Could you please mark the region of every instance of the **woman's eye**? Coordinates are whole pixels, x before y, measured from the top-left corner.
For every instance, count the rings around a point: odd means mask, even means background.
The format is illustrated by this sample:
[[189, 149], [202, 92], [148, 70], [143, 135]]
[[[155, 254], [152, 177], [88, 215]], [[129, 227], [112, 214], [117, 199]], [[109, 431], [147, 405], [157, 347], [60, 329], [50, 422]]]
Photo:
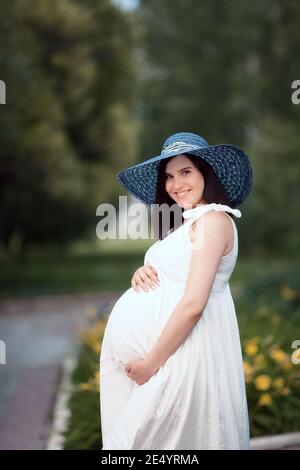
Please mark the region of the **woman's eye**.
[[183, 174], [187, 174], [191, 172], [189, 170], [185, 170], [181, 173]]
[[[183, 175], [185, 173], [190, 173], [190, 171], [188, 170], [184, 170], [184, 172], [183, 170], [181, 174]], [[166, 179], [170, 178], [168, 177], [171, 176], [172, 179], [172, 175], [166, 175], [165, 174], [165, 179]]]

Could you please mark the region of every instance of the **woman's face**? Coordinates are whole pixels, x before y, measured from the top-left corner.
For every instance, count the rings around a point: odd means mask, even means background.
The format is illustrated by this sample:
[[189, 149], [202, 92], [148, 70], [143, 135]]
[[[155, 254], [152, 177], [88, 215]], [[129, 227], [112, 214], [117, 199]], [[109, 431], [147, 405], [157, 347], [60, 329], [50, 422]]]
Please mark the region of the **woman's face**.
[[165, 173], [165, 188], [170, 197], [182, 208], [186, 206], [193, 207], [197, 205], [197, 204], [206, 203], [202, 197], [204, 189], [204, 178], [201, 172], [197, 169], [189, 158], [184, 155], [179, 155], [174, 157], [167, 163]]

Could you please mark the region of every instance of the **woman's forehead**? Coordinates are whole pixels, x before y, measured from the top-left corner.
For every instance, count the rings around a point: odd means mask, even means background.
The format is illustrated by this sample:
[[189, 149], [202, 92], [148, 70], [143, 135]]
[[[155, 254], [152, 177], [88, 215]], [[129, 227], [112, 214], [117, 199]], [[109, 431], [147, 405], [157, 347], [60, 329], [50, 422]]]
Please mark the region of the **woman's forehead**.
[[174, 170], [175, 171], [180, 169], [187, 165], [189, 166], [193, 166], [192, 162], [191, 161], [187, 156], [183, 155], [177, 155], [177, 156], [172, 158], [167, 164], [166, 166], [166, 170], [170, 171]]

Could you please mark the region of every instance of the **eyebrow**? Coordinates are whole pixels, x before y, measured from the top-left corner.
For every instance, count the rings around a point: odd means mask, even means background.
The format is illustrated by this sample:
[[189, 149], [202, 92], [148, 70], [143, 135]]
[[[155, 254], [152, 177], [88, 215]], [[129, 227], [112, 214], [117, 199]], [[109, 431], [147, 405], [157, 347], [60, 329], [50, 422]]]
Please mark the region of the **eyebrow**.
[[[187, 169], [192, 169], [192, 167], [190, 166], [182, 168], [178, 171], [178, 173]], [[165, 175], [171, 175], [171, 173], [165, 172]]]

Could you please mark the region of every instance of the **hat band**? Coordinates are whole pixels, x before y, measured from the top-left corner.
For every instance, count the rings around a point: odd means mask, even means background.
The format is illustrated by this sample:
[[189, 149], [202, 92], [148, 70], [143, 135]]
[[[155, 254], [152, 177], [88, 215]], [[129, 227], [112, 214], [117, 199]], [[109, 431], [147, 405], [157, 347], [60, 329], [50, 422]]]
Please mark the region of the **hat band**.
[[183, 142], [173, 142], [163, 149], [161, 153], [163, 156], [163, 154], [175, 151], [180, 150], [183, 148], [186, 150], [191, 150], [198, 149], [199, 147], [199, 145], [194, 145]]

